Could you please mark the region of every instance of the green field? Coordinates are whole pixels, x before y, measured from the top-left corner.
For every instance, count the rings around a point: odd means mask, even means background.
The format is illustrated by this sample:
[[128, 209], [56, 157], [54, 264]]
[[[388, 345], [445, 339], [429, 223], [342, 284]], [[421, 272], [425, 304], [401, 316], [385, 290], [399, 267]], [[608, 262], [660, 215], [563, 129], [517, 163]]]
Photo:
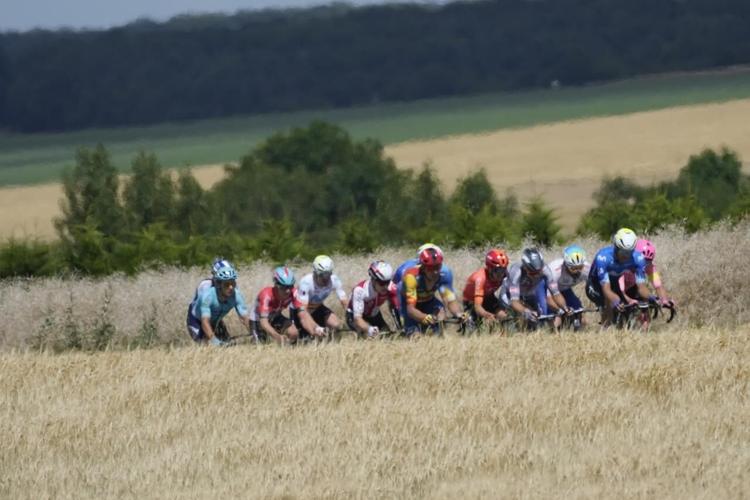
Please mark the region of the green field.
[[115, 164], [125, 172], [137, 150], [155, 152], [164, 165], [170, 167], [192, 166], [235, 161], [273, 132], [293, 126], [302, 126], [316, 118], [343, 125], [355, 138], [374, 137], [386, 144], [458, 134], [474, 133], [598, 116], [614, 115], [686, 105], [719, 102], [750, 97], [750, 67], [714, 73], [673, 75], [637, 79], [584, 87], [551, 89], [517, 93], [492, 94], [470, 97], [428, 100], [398, 104], [386, 104], [342, 110], [291, 113], [209, 120], [135, 128], [99, 129], [57, 134], [0, 134], [0, 186], [31, 184], [58, 180], [62, 169], [73, 162], [75, 148], [103, 143], [111, 153]]

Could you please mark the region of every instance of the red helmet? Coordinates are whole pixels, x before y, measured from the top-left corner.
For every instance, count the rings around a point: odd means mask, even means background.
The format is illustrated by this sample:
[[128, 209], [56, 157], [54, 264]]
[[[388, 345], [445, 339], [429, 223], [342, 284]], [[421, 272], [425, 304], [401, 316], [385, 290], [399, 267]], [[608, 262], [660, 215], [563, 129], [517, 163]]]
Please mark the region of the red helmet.
[[487, 269], [501, 268], [505, 268], [509, 265], [509, 260], [507, 254], [501, 249], [492, 249], [488, 251], [485, 257], [485, 265]]
[[441, 268], [443, 260], [443, 255], [441, 251], [435, 248], [425, 248], [419, 255], [419, 261], [422, 266], [428, 268]]

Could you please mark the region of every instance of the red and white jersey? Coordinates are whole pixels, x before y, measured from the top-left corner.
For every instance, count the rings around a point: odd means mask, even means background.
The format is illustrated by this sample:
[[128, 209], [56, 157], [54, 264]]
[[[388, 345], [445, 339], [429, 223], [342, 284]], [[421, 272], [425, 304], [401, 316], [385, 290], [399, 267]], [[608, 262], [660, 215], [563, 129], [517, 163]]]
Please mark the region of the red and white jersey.
[[378, 314], [380, 306], [388, 300], [394, 308], [398, 308], [397, 289], [392, 283], [383, 293], [377, 293], [370, 279], [359, 282], [354, 288], [348, 305], [347, 310], [352, 312], [354, 317], [373, 317]]
[[271, 314], [283, 311], [287, 307], [303, 308], [303, 304], [299, 301], [297, 289], [293, 287], [290, 294], [283, 300], [275, 295], [275, 288], [271, 286], [262, 289], [257, 296], [254, 307], [250, 314], [250, 320], [255, 321], [269, 317]]

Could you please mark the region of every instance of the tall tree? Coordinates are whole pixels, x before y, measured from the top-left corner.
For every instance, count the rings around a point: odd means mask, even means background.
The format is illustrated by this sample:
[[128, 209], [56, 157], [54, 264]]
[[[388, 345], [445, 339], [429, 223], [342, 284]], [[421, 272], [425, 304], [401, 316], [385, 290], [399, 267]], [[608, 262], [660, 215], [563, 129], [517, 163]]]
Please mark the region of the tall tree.
[[171, 220], [175, 201], [175, 195], [174, 184], [170, 175], [164, 172], [155, 155], [140, 152], [132, 162], [132, 175], [125, 185], [124, 192], [124, 203], [131, 227], [137, 229], [159, 222], [167, 223]]
[[123, 234], [125, 217], [119, 199], [117, 170], [111, 163], [107, 150], [100, 144], [93, 149], [81, 148], [76, 153], [76, 165], [71, 169], [66, 170], [63, 176], [63, 189], [65, 197], [61, 202], [63, 215], [55, 221], [56, 228], [63, 239], [70, 237], [75, 233], [71, 230], [76, 226], [88, 225], [88, 229], [100, 232], [105, 237]]

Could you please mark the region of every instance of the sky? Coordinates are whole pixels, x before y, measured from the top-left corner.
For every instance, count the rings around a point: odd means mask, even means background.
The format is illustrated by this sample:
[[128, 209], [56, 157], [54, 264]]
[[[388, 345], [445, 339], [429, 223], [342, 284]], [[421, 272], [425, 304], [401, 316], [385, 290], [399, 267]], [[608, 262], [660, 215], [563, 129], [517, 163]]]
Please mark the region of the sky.
[[[146, 17], [158, 21], [164, 21], [178, 14], [189, 13], [212, 13], [219, 12], [231, 14], [239, 10], [254, 10], [271, 7], [299, 7], [331, 3], [331, 0], [0, 0], [0, 31], [25, 31], [35, 28], [55, 29], [63, 27], [76, 28], [104, 28], [124, 24], [142, 17]], [[386, 2], [388, 0], [347, 0], [354, 5], [361, 5]]]

